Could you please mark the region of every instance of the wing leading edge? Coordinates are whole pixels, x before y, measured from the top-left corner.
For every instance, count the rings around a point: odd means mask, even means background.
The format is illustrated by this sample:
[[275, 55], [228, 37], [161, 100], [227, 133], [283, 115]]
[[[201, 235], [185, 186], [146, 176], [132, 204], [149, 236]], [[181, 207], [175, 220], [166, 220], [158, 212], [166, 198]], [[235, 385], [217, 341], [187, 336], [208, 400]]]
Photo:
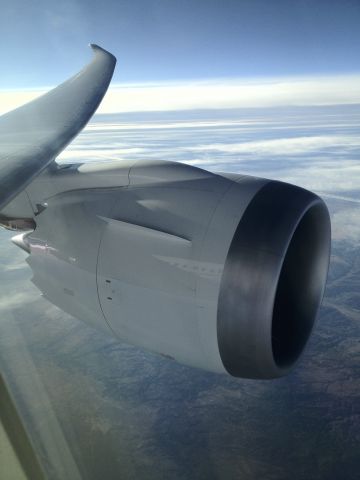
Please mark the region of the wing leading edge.
[[96, 110], [106, 92], [112, 77], [116, 62], [116, 58], [111, 54], [97, 45], [91, 45], [95, 55], [92, 61], [77, 74], [43, 96], [0, 117], [0, 210], [6, 205], [32, 181], [41, 171], [53, 161], [56, 157], [84, 127]]

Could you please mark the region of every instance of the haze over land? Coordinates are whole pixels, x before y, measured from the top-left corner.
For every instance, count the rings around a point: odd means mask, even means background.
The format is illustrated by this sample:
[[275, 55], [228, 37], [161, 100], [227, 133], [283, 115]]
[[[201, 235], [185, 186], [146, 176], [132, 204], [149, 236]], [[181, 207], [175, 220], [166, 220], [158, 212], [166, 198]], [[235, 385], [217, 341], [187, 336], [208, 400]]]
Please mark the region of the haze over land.
[[294, 373], [277, 381], [251, 381], [211, 374], [186, 367], [127, 345], [118, 343], [63, 313], [44, 299], [30, 281], [32, 273], [25, 261], [26, 254], [9, 242], [12, 233], [0, 231], [0, 260], [3, 273], [1, 277], [0, 365], [13, 389], [51, 478], [75, 478], [79, 474], [90, 479], [106, 478], [241, 479], [356, 479], [359, 471], [360, 411], [359, 339], [360, 329], [360, 105], [339, 106], [315, 107], [114, 114], [96, 116], [86, 129], [60, 157], [60, 162], [109, 160], [160, 159], [184, 162], [216, 171], [229, 171], [289, 181], [322, 194], [330, 209], [333, 228], [333, 248], [327, 291], [314, 334], [304, 355]]

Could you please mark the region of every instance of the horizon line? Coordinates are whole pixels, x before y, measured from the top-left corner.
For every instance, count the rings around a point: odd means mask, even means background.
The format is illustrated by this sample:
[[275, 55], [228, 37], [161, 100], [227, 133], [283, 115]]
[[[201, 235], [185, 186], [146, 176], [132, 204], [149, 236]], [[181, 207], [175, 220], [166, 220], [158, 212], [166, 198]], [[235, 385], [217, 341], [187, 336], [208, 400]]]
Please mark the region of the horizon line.
[[[360, 74], [337, 75], [278, 77], [262, 77], [248, 78], [230, 77], [207, 79], [134, 83], [115, 83], [110, 86], [107, 93], [100, 106], [97, 113], [110, 113], [215, 109], [287, 107], [350, 105], [360, 104]], [[5, 113], [45, 93], [49, 90], [41, 86], [39, 88], [0, 90], [0, 114]]]

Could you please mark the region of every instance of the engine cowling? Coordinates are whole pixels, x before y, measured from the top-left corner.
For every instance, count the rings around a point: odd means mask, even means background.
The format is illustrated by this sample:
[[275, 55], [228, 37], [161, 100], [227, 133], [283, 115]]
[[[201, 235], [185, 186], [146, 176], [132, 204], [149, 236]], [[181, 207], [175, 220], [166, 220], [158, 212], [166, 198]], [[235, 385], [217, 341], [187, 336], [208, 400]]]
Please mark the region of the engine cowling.
[[111, 333], [121, 339], [173, 358], [183, 363], [215, 372], [226, 372], [235, 376], [251, 378], [275, 378], [288, 372], [299, 357], [310, 335], [325, 288], [330, 248], [330, 223], [327, 208], [319, 197], [301, 188], [279, 182], [238, 175], [216, 175], [197, 168], [170, 162], [138, 162], [128, 170], [129, 184], [125, 186], [67, 192], [48, 199], [47, 208], [36, 218], [37, 228], [27, 239], [31, 253], [28, 261], [34, 271], [34, 282], [49, 300], [71, 314]]

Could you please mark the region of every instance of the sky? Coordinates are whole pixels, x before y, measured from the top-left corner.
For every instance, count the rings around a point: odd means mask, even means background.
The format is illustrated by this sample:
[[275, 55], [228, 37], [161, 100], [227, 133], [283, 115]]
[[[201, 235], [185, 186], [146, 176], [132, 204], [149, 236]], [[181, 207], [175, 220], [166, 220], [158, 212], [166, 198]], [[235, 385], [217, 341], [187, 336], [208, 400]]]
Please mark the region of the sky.
[[97, 43], [114, 53], [119, 59], [113, 83], [145, 83], [238, 78], [245, 79], [360, 74], [360, 2], [356, 0], [176, 0], [113, 0], [102, 2], [91, 0], [35, 0], [31, 2], [25, 0], [1, 1], [0, 29], [2, 69], [0, 89], [25, 89], [55, 85], [80, 68], [90, 58], [85, 46], [89, 43]]
[[196, 0], [124, 0], [97, 2], [92, 0], [36, 1], [16, 0], [9, 2], [1, 1], [0, 29], [2, 68], [0, 79], [0, 113], [4, 113], [32, 99], [71, 76], [90, 60], [91, 54], [88, 43], [97, 43], [112, 52], [119, 60], [109, 92], [99, 110], [103, 113], [164, 110], [181, 110], [201, 108], [226, 108], [346, 104], [360, 103], [360, 2], [356, 0], [299, 0], [291, 2], [287, 0]]

